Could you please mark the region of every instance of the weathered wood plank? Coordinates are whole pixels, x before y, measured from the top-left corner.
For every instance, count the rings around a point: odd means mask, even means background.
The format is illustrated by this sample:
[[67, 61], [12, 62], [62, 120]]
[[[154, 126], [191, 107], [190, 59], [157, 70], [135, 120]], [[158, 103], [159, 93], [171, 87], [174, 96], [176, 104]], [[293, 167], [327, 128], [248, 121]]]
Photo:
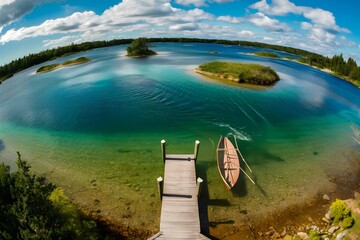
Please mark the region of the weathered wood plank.
[[196, 173], [195, 167], [194, 154], [165, 154], [165, 165], [164, 182], [161, 213], [160, 224], [160, 228], [161, 234], [155, 239], [208, 239], [200, 234], [200, 225], [197, 194]]

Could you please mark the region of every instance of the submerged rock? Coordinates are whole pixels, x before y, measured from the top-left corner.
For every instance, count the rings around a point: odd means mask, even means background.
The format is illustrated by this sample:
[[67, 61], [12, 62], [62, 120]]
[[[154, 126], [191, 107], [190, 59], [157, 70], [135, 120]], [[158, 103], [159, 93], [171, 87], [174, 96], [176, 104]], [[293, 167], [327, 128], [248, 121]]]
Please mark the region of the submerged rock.
[[326, 194], [324, 194], [322, 198], [324, 199], [322, 200], [330, 201], [330, 197]]

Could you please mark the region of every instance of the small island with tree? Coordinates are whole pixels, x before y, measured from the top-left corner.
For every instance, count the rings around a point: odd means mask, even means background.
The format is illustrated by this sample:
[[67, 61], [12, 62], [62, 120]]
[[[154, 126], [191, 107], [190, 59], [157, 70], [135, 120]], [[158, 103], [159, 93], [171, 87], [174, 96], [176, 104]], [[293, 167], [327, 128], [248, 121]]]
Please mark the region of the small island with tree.
[[58, 69], [64, 67], [76, 65], [84, 63], [91, 61], [91, 59], [84, 57], [80, 57], [78, 58], [73, 60], [69, 60], [59, 64], [52, 64], [43, 66], [39, 68], [36, 72], [37, 73], [43, 73], [52, 71], [56, 69]]
[[257, 64], [246, 64], [231, 62], [219, 62], [216, 61], [212, 62], [204, 63], [194, 70], [196, 72], [211, 78], [227, 80], [239, 83], [246, 83], [255, 85], [268, 86], [272, 85], [280, 79], [278, 75], [274, 70], [269, 67], [264, 66]]
[[147, 38], [141, 37], [142, 38], [134, 39], [129, 47], [127, 47], [127, 56], [132, 57], [144, 57], [154, 55], [158, 54], [157, 53], [149, 49]]

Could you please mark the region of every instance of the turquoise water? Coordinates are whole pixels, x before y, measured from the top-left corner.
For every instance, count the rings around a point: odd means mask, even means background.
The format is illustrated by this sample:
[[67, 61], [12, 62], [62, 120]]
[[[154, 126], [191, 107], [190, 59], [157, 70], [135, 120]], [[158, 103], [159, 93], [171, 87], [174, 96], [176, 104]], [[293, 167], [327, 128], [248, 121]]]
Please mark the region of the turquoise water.
[[[259, 215], [305, 201], [320, 193], [331, 190], [335, 185], [329, 180], [332, 176], [349, 170], [349, 157], [354, 149], [351, 126], [360, 124], [359, 108], [360, 104], [359, 89], [337, 78], [307, 66], [286, 60], [264, 58], [245, 54], [254, 52], [260, 49], [210, 44], [184, 44], [160, 43], [153, 49], [160, 54], [149, 58], [126, 58], [124, 46], [98, 49], [61, 58], [42, 64], [58, 63], [81, 56], [90, 57], [91, 62], [38, 75], [33, 73], [42, 65], [27, 69], [0, 85], [0, 159], [13, 166], [17, 149], [34, 167], [33, 171], [43, 174], [60, 186], [76, 201], [90, 211], [98, 211], [123, 223], [138, 227], [157, 228], [160, 214], [160, 206], [155, 179], [163, 174], [163, 166], [160, 149], [160, 139], [167, 139], [167, 151], [175, 153], [189, 153], [193, 151], [195, 139], [201, 141], [198, 169], [199, 175], [206, 180], [210, 199], [226, 199], [230, 206], [209, 206], [209, 220], [232, 219], [237, 224], [243, 216], [239, 211], [247, 210], [249, 216]], [[281, 79], [275, 86], [267, 89], [249, 89], [210, 80], [194, 73], [193, 69], [204, 62], [214, 60], [259, 63], [271, 67], [277, 71]], [[215, 159], [215, 148], [220, 135], [236, 134], [241, 151], [254, 171], [251, 175], [257, 182], [256, 186], [242, 178], [233, 193], [226, 190], [217, 171]], [[215, 50], [220, 54], [210, 54]]]

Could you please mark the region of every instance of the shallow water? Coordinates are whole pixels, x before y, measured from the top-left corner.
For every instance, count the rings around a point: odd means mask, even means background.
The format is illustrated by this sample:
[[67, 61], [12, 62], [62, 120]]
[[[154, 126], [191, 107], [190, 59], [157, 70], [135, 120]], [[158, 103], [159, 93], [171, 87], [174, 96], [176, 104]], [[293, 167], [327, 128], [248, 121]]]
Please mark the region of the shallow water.
[[[34, 167], [33, 171], [43, 174], [60, 186], [76, 201], [86, 208], [135, 227], [154, 229], [159, 226], [160, 204], [157, 194], [156, 177], [163, 175], [163, 166], [160, 149], [160, 139], [166, 139], [168, 151], [174, 153], [192, 153], [196, 139], [201, 141], [200, 153], [198, 163], [198, 175], [206, 180], [205, 188], [213, 204], [209, 206], [209, 220], [215, 222], [231, 220], [236, 224], [240, 224], [246, 210], [248, 216], [259, 216], [309, 199], [334, 187], [330, 177], [348, 170], [349, 156], [354, 147], [351, 125], [359, 125], [359, 89], [337, 78], [307, 66], [284, 60], [265, 58], [243, 54], [258, 51], [254, 48], [208, 44], [184, 44], [160, 43], [153, 49], [160, 54], [147, 58], [126, 58], [124, 46], [98, 49], [54, 60], [56, 63], [82, 56], [92, 58], [91, 62], [36, 75], [37, 66], [24, 71], [3, 83], [0, 87], [0, 159], [13, 166], [18, 150]], [[217, 60], [258, 63], [271, 67], [279, 73], [281, 80], [273, 87], [266, 89], [249, 89], [210, 80], [194, 73], [193, 69], [204, 62]], [[253, 185], [245, 178], [240, 179], [236, 189], [232, 192], [226, 190], [217, 170], [215, 158], [215, 148], [220, 135], [236, 134], [242, 153], [252, 168], [257, 185]], [[210, 54], [215, 50], [220, 54]]]

